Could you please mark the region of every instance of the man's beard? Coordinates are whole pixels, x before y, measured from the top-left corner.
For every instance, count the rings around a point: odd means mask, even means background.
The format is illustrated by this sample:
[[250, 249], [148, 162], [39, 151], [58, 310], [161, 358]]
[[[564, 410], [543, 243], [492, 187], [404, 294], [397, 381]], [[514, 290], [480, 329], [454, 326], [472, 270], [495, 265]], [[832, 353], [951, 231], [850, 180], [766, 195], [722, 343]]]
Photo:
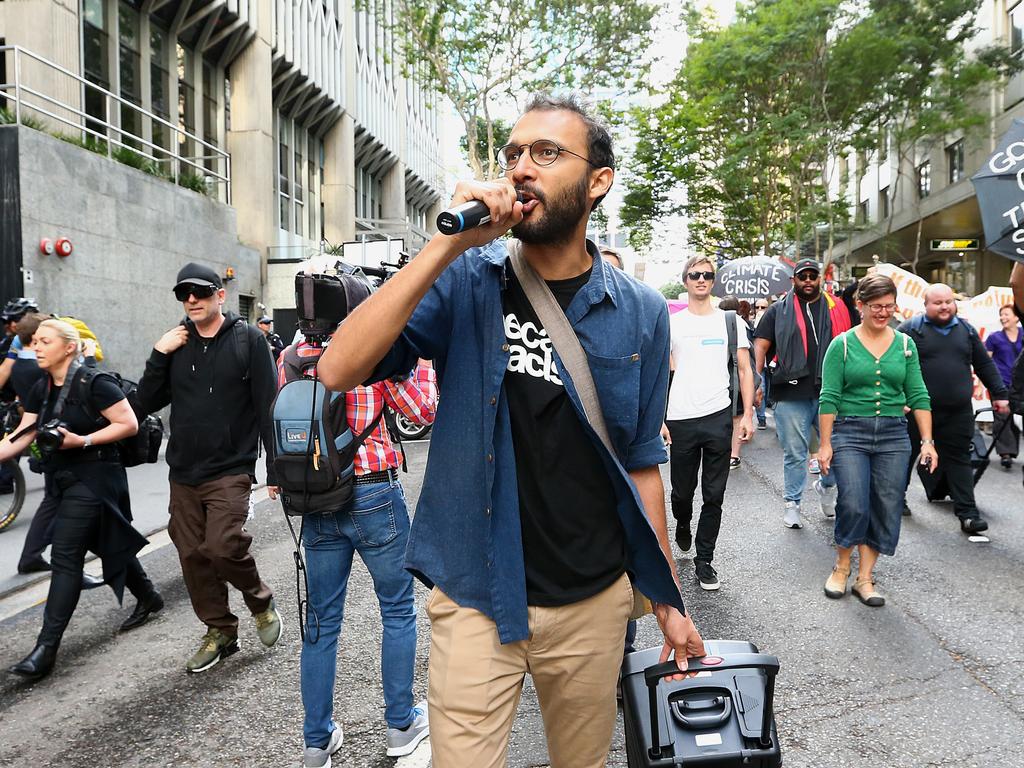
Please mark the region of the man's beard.
[[524, 190], [534, 195], [544, 206], [543, 216], [535, 220], [524, 220], [511, 229], [511, 234], [522, 242], [535, 245], [548, 244], [563, 244], [569, 241], [586, 212], [589, 175], [585, 173], [576, 184], [566, 189], [551, 200], [537, 191], [524, 186]]

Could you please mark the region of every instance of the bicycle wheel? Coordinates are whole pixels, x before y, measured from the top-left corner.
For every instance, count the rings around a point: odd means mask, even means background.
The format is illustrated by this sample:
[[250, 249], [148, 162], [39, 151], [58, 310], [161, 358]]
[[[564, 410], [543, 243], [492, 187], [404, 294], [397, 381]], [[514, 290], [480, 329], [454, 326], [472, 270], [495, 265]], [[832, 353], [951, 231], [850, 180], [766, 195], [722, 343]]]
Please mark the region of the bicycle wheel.
[[13, 489], [11, 494], [0, 495], [0, 533], [12, 524], [20, 512], [25, 500], [26, 492], [26, 483], [21, 467], [17, 461], [9, 461], [2, 464], [11, 474]]

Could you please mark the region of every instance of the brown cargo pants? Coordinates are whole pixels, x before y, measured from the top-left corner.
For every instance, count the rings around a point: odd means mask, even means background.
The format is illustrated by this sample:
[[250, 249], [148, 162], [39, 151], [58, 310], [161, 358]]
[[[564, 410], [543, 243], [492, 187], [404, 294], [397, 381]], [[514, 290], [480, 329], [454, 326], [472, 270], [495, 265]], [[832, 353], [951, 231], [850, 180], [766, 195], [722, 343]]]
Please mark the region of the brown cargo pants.
[[195, 613], [203, 623], [232, 637], [237, 636], [238, 618], [229, 609], [227, 583], [239, 590], [249, 611], [254, 614], [268, 610], [272, 596], [271, 590], [260, 578], [250, 547], [252, 536], [242, 529], [247, 516], [251, 482], [248, 474], [226, 476], [195, 486], [170, 482], [170, 519], [168, 532], [177, 549], [184, 579]]

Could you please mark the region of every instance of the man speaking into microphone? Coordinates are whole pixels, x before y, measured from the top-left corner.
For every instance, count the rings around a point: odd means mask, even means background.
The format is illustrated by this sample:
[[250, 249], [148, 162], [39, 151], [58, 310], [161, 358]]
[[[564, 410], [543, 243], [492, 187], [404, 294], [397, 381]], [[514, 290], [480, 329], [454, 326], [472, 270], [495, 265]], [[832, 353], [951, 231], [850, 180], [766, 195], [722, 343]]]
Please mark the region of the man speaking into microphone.
[[[496, 157], [505, 177], [495, 182], [459, 182], [452, 206], [478, 200], [486, 204], [490, 219], [454, 235], [436, 234], [417, 257], [344, 321], [318, 367], [323, 384], [336, 391], [408, 371], [420, 357], [433, 360], [444, 392], [435, 421], [428, 464], [410, 539], [406, 567], [433, 589], [426, 607], [432, 623], [428, 704], [434, 768], [502, 767], [525, 675], [529, 671], [538, 692], [552, 764], [564, 768], [604, 767], [616, 717], [615, 690], [627, 621], [634, 604], [634, 588], [650, 598], [665, 639], [663, 661], [674, 654], [680, 670], [704, 651], [702, 639], [682, 603], [670, 549], [659, 465], [668, 459], [660, 433], [667, 396], [669, 345], [667, 304], [659, 294], [606, 263], [585, 235], [589, 216], [612, 186], [615, 162], [610, 134], [577, 96], [534, 95]], [[562, 358], [573, 333], [586, 353], [568, 367]], [[554, 297], [538, 312], [527, 293], [545, 285]], [[555, 319], [558, 331], [550, 336], [538, 314]], [[510, 248], [522, 254], [514, 271]], [[510, 229], [515, 241], [500, 239]]]

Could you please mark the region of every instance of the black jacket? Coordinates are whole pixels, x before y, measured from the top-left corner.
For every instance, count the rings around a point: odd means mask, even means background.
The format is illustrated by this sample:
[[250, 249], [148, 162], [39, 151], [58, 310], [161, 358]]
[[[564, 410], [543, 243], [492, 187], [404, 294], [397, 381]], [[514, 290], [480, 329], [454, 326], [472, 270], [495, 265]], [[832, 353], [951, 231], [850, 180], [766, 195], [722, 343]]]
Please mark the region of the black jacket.
[[199, 336], [194, 325], [188, 321], [189, 337], [185, 345], [169, 355], [153, 350], [138, 388], [138, 398], [143, 408], [151, 412], [171, 404], [170, 435], [166, 456], [172, 481], [187, 485], [197, 485], [231, 474], [254, 474], [261, 435], [267, 457], [268, 483], [275, 484], [268, 450], [272, 440], [271, 406], [277, 390], [275, 370], [270, 351], [259, 329], [246, 323], [234, 313], [228, 313], [215, 338], [206, 339]]
[[929, 393], [932, 411], [953, 411], [971, 408], [973, 391], [972, 368], [994, 399], [1007, 399], [1008, 391], [1002, 378], [974, 328], [962, 319], [944, 336], [930, 324], [923, 321], [923, 316], [917, 316], [900, 324], [899, 331], [909, 334], [917, 346], [924, 381]]

